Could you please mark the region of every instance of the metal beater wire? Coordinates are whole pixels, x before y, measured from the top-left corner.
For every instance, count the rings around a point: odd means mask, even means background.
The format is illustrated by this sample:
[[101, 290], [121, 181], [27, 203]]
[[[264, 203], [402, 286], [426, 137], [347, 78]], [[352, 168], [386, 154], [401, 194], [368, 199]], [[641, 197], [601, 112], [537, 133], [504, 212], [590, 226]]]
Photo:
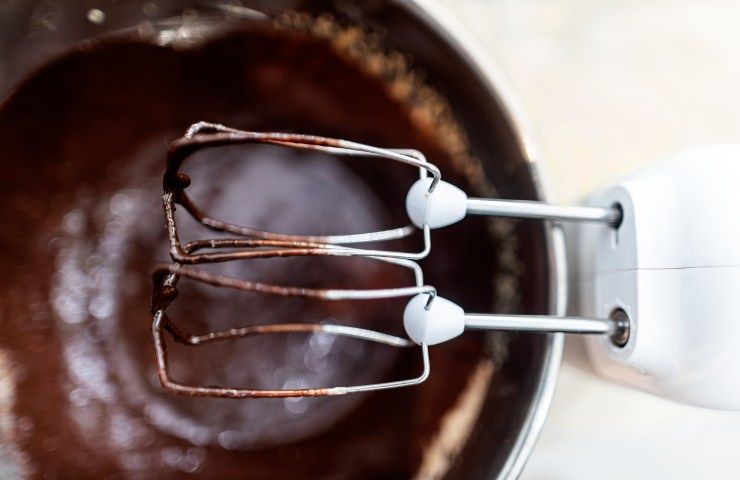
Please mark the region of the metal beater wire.
[[[254, 143], [269, 144], [303, 150], [314, 150], [339, 156], [384, 158], [419, 168], [420, 178], [432, 177], [429, 188], [430, 193], [436, 188], [441, 176], [438, 168], [427, 162], [422, 153], [408, 149], [385, 149], [344, 140], [308, 135], [242, 131], [211, 123], [200, 122], [192, 125], [184, 136], [174, 141], [169, 148], [167, 169], [163, 179], [164, 188], [163, 203], [170, 245], [170, 252], [174, 261], [186, 264], [304, 254], [294, 251], [289, 254], [288, 250], [298, 249], [311, 250], [311, 255], [372, 256], [417, 260], [427, 256], [431, 248], [431, 234], [428, 226], [424, 224], [422, 231], [424, 244], [422, 250], [417, 252], [402, 252], [390, 250], [355, 248], [347, 245], [395, 240], [409, 236], [419, 229], [412, 225], [379, 231], [355, 234], [320, 236], [281, 234], [233, 224], [215, 219], [195, 205], [185, 191], [190, 183], [190, 178], [179, 171], [184, 161], [197, 151], [210, 147]], [[176, 204], [181, 205], [192, 217], [205, 226], [213, 230], [232, 233], [252, 239], [282, 242], [295, 242], [291, 245], [263, 243], [255, 244], [232, 242], [219, 243], [211, 240], [202, 240], [200, 245], [207, 245], [213, 249], [227, 246], [231, 248], [245, 248], [263, 247], [256, 251], [244, 252], [218, 252], [195, 254], [182, 246], [179, 238], [175, 213]], [[275, 250], [269, 247], [283, 247]]]
[[164, 335], [165, 330], [178, 342], [186, 345], [193, 346], [242, 337], [270, 334], [307, 333], [324, 333], [364, 340], [399, 348], [413, 347], [414, 343], [407, 339], [367, 329], [340, 325], [291, 323], [241, 327], [195, 335], [177, 326], [165, 313], [166, 308], [177, 296], [176, 286], [180, 278], [184, 277], [210, 285], [243, 291], [281, 296], [295, 296], [328, 300], [360, 300], [403, 297], [427, 293], [430, 303], [437, 293], [434, 287], [423, 285], [423, 274], [419, 265], [410, 260], [378, 257], [366, 257], [371, 260], [397, 265], [412, 270], [415, 286], [384, 289], [353, 290], [333, 289], [318, 289], [282, 286], [242, 280], [215, 274], [196, 268], [175, 263], [159, 265], [153, 275], [155, 286], [152, 303], [152, 333], [157, 361], [157, 371], [161, 383], [167, 391], [180, 395], [231, 398], [325, 396], [381, 390], [416, 385], [425, 381], [430, 372], [428, 347], [424, 342], [420, 346], [422, 357], [422, 372], [416, 378], [362, 385], [290, 389], [253, 389], [213, 386], [186, 385], [175, 381], [170, 374], [167, 358], [167, 346]]

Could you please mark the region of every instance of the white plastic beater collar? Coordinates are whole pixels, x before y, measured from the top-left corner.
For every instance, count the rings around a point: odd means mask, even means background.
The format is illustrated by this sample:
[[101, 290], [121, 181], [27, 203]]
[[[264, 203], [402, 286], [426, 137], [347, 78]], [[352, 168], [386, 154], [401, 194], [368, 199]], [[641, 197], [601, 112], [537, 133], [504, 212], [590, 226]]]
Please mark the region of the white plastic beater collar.
[[447, 182], [440, 180], [432, 192], [428, 191], [433, 178], [422, 178], [414, 183], [407, 194], [406, 203], [407, 212], [413, 224], [420, 228], [426, 225], [433, 229], [447, 226], [456, 223], [466, 217], [468, 196], [459, 188]]
[[465, 328], [465, 312], [460, 306], [436, 295], [430, 303], [430, 295], [422, 293], [415, 296], [408, 303], [404, 311], [403, 320], [407, 334], [415, 343], [420, 344], [434, 345], [448, 341], [462, 334]]

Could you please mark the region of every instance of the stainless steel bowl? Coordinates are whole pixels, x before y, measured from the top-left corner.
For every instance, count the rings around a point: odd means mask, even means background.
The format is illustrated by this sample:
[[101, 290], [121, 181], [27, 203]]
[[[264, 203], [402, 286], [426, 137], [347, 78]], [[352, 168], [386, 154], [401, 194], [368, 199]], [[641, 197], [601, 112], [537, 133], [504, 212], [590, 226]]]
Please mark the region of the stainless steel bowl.
[[[504, 199], [545, 199], [534, 151], [520, 113], [504, 81], [481, 49], [449, 14], [428, 0], [366, 0], [362, 1], [330, 0], [249, 0], [241, 3], [249, 8], [274, 14], [287, 9], [302, 10], [317, 14], [328, 12], [338, 19], [358, 23], [383, 32], [387, 47], [407, 54], [414, 59], [414, 65], [425, 73], [427, 82], [448, 100], [469, 141], [471, 150], [482, 162], [486, 176]], [[534, 445], [547, 413], [561, 359], [562, 335], [510, 335], [506, 361], [502, 363], [489, 388], [475, 428], [446, 479], [514, 478], [520, 474]], [[92, 7], [88, 2], [40, 2], [10, 1], [0, 7], [0, 99], [6, 99], [16, 83], [51, 56], [62, 52], [83, 40], [100, 34], [102, 28], [84, 14]], [[565, 313], [564, 247], [559, 232], [548, 225], [531, 221], [516, 223], [515, 231], [518, 241], [518, 258], [524, 267], [518, 275], [515, 286], [519, 294], [518, 304], [505, 307], [529, 313]], [[126, 5], [106, 4], [105, 31], [128, 28], [152, 19], [144, 1], [130, 1]], [[164, 15], [203, 3], [179, 0], [158, 2], [160, 12]]]

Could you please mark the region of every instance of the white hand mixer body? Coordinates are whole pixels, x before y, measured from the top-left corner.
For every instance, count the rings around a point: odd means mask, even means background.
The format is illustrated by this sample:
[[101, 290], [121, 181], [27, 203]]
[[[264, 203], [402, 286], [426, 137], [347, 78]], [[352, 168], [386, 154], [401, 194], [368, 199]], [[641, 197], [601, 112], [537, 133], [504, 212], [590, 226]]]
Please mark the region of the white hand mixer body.
[[458, 188], [442, 180], [430, 193], [431, 178], [421, 178], [408, 192], [406, 207], [412, 222], [419, 227], [440, 228], [454, 223], [471, 214], [569, 221], [565, 229], [569, 254], [571, 301], [569, 312], [574, 317], [468, 314], [453, 303], [437, 296], [429, 305], [425, 293], [411, 299], [403, 315], [408, 336], [417, 343], [438, 344], [460, 335], [466, 329], [494, 329], [595, 334], [588, 341], [589, 353], [597, 370], [603, 375], [687, 404], [723, 409], [740, 410], [740, 328], [740, 196], [735, 182], [740, 178], [740, 145], [728, 144], [694, 149], [617, 183], [588, 198], [583, 206], [567, 207], [519, 201], [471, 199]]

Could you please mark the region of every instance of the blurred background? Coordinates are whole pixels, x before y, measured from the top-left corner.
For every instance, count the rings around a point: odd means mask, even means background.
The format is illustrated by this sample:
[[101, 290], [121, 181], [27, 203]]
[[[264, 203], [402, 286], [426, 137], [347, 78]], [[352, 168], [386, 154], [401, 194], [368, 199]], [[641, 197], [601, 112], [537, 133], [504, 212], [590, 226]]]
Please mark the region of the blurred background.
[[[740, 141], [740, 1], [632, 0], [442, 0], [445, 4], [477, 37], [509, 79], [534, 128], [534, 137], [545, 165], [553, 200], [572, 203], [587, 193], [639, 167], [689, 147], [711, 142]], [[740, 461], [735, 449], [740, 439], [740, 413], [719, 412], [683, 406], [598, 379], [589, 369], [577, 339], [566, 342], [566, 355], [550, 416], [523, 478], [527, 480], [602, 479], [620, 478], [653, 479], [735, 478]]]

